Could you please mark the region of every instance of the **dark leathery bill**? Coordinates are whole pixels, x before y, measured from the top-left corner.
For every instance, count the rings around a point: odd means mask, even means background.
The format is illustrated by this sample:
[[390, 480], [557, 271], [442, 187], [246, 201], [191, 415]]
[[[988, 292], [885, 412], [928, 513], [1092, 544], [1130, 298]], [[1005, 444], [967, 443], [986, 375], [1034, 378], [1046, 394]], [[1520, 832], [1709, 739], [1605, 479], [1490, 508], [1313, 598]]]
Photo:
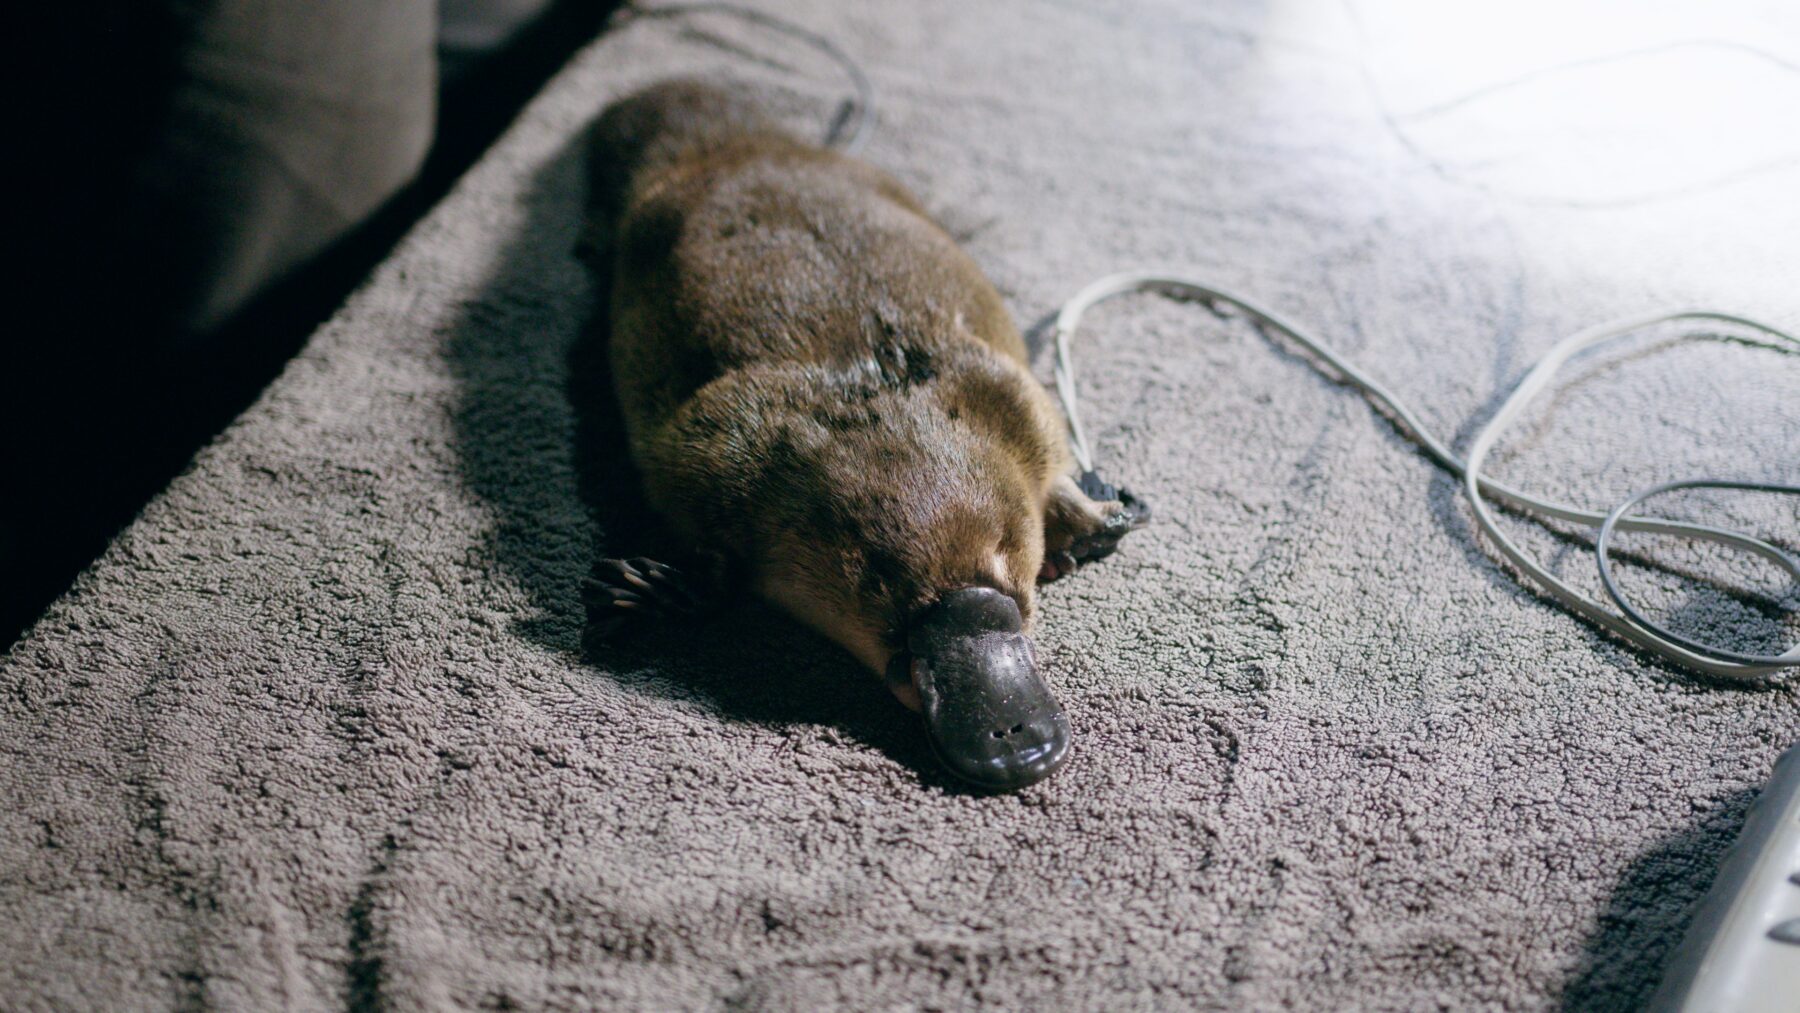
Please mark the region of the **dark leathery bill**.
[[1061, 767], [1069, 756], [1070, 736], [1066, 716], [1038, 672], [1034, 649], [1024, 633], [1018, 605], [1011, 597], [989, 587], [971, 587], [949, 592], [917, 618], [908, 633], [910, 677], [920, 697], [928, 737], [938, 758], [954, 775], [991, 790], [1016, 790], [1044, 779]]

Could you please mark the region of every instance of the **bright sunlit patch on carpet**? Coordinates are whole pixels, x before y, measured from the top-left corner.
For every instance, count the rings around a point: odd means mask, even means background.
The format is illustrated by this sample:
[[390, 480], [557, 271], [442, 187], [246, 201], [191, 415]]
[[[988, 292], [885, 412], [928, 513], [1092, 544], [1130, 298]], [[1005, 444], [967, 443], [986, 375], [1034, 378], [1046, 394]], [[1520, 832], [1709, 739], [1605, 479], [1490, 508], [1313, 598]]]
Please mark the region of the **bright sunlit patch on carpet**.
[[1711, 189], [1800, 162], [1800, 135], [1788, 128], [1800, 103], [1800, 25], [1781, 24], [1772, 10], [1764, 20], [1709, 15], [1705, 8], [1551, 3], [1476, 5], [1394, 0], [1348, 6], [1359, 34], [1370, 87], [1400, 141], [1449, 179], [1517, 199], [1575, 206], [1622, 206]]

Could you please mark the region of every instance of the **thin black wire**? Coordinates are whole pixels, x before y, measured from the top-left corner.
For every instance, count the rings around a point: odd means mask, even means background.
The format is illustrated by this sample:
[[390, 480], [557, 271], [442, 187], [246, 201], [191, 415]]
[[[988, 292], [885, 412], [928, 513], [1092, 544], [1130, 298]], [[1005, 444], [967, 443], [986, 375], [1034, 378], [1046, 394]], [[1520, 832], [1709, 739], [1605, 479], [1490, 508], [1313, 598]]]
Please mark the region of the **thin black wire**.
[[858, 154], [866, 144], [875, 115], [875, 90], [859, 63], [831, 40], [794, 22], [750, 8], [731, 3], [702, 0], [702, 2], [634, 5], [628, 8], [634, 17], [678, 17], [699, 13], [719, 13], [734, 16], [763, 28], [794, 38], [824, 54], [845, 72], [855, 93], [854, 99], [845, 99], [827, 127], [825, 144], [850, 155]]

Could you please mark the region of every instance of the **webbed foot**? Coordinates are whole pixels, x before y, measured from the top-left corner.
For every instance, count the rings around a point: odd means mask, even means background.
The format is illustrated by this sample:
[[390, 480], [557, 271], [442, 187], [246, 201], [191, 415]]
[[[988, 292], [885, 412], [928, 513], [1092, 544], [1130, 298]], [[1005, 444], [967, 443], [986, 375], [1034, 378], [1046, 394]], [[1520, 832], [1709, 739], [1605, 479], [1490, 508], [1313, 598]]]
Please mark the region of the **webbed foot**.
[[1045, 554], [1039, 577], [1040, 582], [1050, 582], [1072, 573], [1081, 564], [1104, 558], [1117, 550], [1120, 540], [1127, 534], [1146, 525], [1152, 516], [1150, 506], [1127, 489], [1111, 486], [1091, 471], [1083, 474], [1079, 482], [1065, 478], [1053, 489], [1046, 511]]

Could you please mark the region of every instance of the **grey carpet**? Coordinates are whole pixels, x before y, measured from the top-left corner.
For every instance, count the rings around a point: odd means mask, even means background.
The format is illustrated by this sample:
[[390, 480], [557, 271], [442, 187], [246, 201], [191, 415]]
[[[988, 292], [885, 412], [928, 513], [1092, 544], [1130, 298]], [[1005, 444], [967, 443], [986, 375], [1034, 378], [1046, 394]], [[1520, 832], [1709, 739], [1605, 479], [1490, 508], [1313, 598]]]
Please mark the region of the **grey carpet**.
[[[1091, 427], [1108, 470], [1155, 502], [1160, 518], [1114, 558], [1046, 591], [1039, 642], [1078, 735], [1076, 761], [1053, 781], [1011, 798], [967, 795], [933, 771], [915, 721], [843, 655], [759, 608], [585, 660], [576, 588], [596, 551], [622, 551], [592, 518], [614, 495], [605, 469], [577, 460], [584, 424], [567, 376], [593, 297], [576, 258], [580, 128], [610, 96], [675, 71], [731, 75], [805, 130], [817, 130], [842, 88], [821, 59], [740, 23], [714, 18], [618, 26], [578, 59], [243, 417], [180, 477], [0, 664], [0, 994], [9, 1008], [1221, 1008], [1627, 1008], [1644, 998], [1776, 754], [1800, 735], [1795, 693], [1707, 685], [1613, 643], [1521, 587], [1478, 546], [1454, 487], [1356, 399], [1236, 322], [1144, 296], [1097, 311], [1082, 342]], [[1460, 439], [1556, 335], [1617, 314], [1693, 299], [1775, 316], [1793, 306], [1794, 136], [1730, 130], [1745, 110], [1626, 129], [1602, 100], [1636, 92], [1629, 75], [1745, 87], [1791, 111], [1794, 76], [1748, 49], [1664, 43], [1705, 34], [1794, 55], [1795, 30], [1720, 8], [1699, 28], [1673, 3], [1597, 28], [1563, 13], [1532, 61], [1496, 66], [1484, 41], [1531, 41], [1530, 10], [1455, 30], [1428, 23], [1437, 7], [929, 2], [856, 6], [812, 0], [785, 8], [864, 58], [886, 102], [868, 155], [924, 194], [1030, 323], [1095, 274], [1145, 263], [1184, 263], [1321, 327]], [[1508, 445], [1502, 475], [1598, 506], [1651, 481], [1697, 472], [1800, 481], [1800, 361], [1716, 343], [1670, 349], [1651, 344], [1580, 367]], [[1666, 546], [1658, 557], [1767, 590], [1762, 600], [1639, 566], [1631, 585], [1688, 625], [1768, 642], [1779, 581]], [[1791, 540], [1794, 505], [1737, 498], [1711, 508]], [[1509, 520], [1564, 571], [1594, 584], [1579, 544]]]

